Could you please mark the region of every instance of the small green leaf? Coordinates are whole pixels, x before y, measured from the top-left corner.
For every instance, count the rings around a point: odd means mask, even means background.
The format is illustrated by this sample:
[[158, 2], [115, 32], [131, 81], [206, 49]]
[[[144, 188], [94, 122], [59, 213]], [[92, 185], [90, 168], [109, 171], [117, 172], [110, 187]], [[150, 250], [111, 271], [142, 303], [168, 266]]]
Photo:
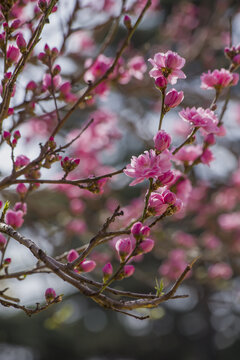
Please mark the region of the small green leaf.
[[160, 280], [160, 284], [157, 278], [155, 279], [156, 285], [154, 288], [156, 289], [156, 296], [160, 297], [161, 296], [165, 293], [163, 291], [164, 285], [164, 283], [162, 279]]
[[1, 221], [5, 221], [4, 220], [6, 213], [10, 206], [10, 201], [7, 200], [4, 206], [1, 217]]

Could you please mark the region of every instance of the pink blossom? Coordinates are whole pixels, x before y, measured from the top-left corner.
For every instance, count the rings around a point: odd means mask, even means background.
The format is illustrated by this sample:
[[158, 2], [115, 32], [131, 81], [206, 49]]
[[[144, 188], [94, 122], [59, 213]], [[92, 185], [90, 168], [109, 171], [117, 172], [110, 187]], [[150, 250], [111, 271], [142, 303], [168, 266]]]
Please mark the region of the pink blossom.
[[68, 253], [67, 258], [68, 262], [72, 262], [77, 259], [79, 255], [77, 251], [73, 249], [71, 249]]
[[201, 160], [203, 164], [207, 164], [209, 167], [210, 163], [211, 162], [214, 160], [214, 157], [211, 150], [208, 148], [206, 148], [203, 152], [203, 154], [201, 156]]
[[240, 65], [240, 54], [238, 54], [234, 56], [232, 60], [234, 64]]
[[176, 201], [176, 195], [172, 192], [169, 190], [164, 190], [162, 194], [164, 201], [166, 204], [173, 205]]
[[113, 272], [113, 268], [110, 262], [106, 263], [102, 269], [103, 275], [103, 281], [105, 282], [109, 279]]
[[178, 92], [177, 90], [173, 89], [166, 93], [164, 102], [165, 106], [165, 111], [167, 111], [171, 108], [177, 107], [182, 101], [184, 97], [183, 91]]
[[34, 91], [37, 87], [37, 86], [36, 82], [32, 81], [31, 81], [27, 84], [26, 89], [26, 90], [31, 91], [29, 90]]
[[0, 233], [0, 251], [4, 249], [5, 246], [7, 241], [6, 242], [6, 238], [2, 235], [4, 234]]
[[45, 297], [47, 302], [49, 303], [53, 301], [56, 297], [56, 293], [54, 289], [52, 288], [47, 288], [45, 292]]
[[150, 76], [154, 78], [155, 79], [161, 76], [162, 75], [167, 78], [169, 83], [174, 84], [176, 83], [178, 78], [183, 79], [187, 78], [186, 77], [182, 70], [179, 70], [184, 66], [185, 62], [185, 59], [181, 57], [176, 53], [171, 51], [166, 52], [168, 53], [159, 53], [155, 54], [153, 59], [149, 59], [150, 63], [153, 65], [153, 69], [149, 72]]
[[138, 244], [138, 248], [137, 250], [139, 254], [143, 253], [144, 254], [152, 251], [152, 250], [154, 246], [154, 241], [152, 239], [148, 238], [140, 242], [139, 246]]
[[21, 183], [19, 184], [18, 184], [16, 189], [17, 193], [21, 194], [19, 195], [24, 195], [26, 194], [28, 190], [26, 186], [24, 185], [26, 184]]
[[7, 58], [10, 63], [10, 64], [17, 63], [20, 53], [19, 49], [16, 47], [12, 45], [9, 45], [7, 52]]
[[147, 68], [146, 64], [143, 57], [141, 56], [136, 56], [132, 58], [131, 58], [127, 65], [128, 65], [129, 73], [132, 76], [139, 80], [142, 80], [143, 78], [143, 74], [146, 72]]
[[150, 231], [151, 231], [150, 227], [146, 226], [142, 226], [140, 233], [141, 233], [142, 237], [145, 237], [150, 235]]
[[8, 210], [6, 214], [6, 223], [11, 226], [15, 228], [17, 228], [21, 227], [24, 221], [23, 216], [24, 215], [22, 211], [18, 210], [19, 211]]
[[131, 228], [131, 233], [135, 238], [139, 238], [139, 237], [141, 234], [141, 230], [143, 226], [141, 222], [137, 222], [133, 224]]
[[16, 157], [15, 164], [16, 167], [19, 168], [23, 167], [29, 164], [30, 162], [29, 158], [24, 155], [20, 155]]
[[156, 78], [155, 82], [155, 86], [160, 90], [165, 89], [167, 86], [167, 80], [163, 75], [161, 76]]
[[215, 69], [212, 73], [209, 69], [208, 73], [203, 73], [201, 77], [201, 81], [202, 81], [201, 87], [204, 89], [212, 89], [214, 88], [218, 90], [218, 89], [227, 87], [232, 85], [236, 85], [239, 79], [239, 75], [235, 73], [231, 73], [230, 71], [223, 68], [220, 70]]
[[215, 264], [210, 266], [208, 270], [208, 276], [213, 279], [214, 279], [218, 278], [227, 280], [231, 278], [233, 274], [232, 268], [226, 263], [222, 262]]
[[19, 33], [17, 36], [16, 41], [16, 43], [19, 49], [22, 51], [26, 49], [27, 44], [22, 34], [23, 33]]
[[159, 152], [161, 152], [165, 150], [166, 149], [168, 149], [171, 143], [171, 139], [170, 135], [163, 130], [161, 130], [153, 137], [155, 149]]
[[157, 155], [154, 150], [151, 149], [150, 151], [146, 151], [142, 154], [137, 157], [133, 156], [131, 160], [131, 164], [127, 165], [124, 173], [128, 176], [136, 179], [129, 184], [132, 186], [142, 182], [146, 179], [152, 178], [156, 178], [169, 170], [171, 166], [171, 161], [170, 163], [171, 155], [168, 150], [164, 150], [161, 154]]
[[91, 260], [84, 260], [77, 266], [77, 270], [81, 272], [87, 272], [85, 273], [93, 271], [96, 266], [96, 265], [95, 261]]
[[134, 271], [135, 271], [135, 267], [132, 265], [125, 265], [123, 269], [123, 276], [126, 277], [131, 277], [129, 276], [133, 275]]
[[190, 122], [192, 126], [199, 127], [201, 127], [205, 132], [206, 133], [217, 133], [219, 132], [218, 123], [218, 119], [214, 112], [209, 109], [204, 109], [200, 107], [196, 109], [195, 107], [191, 108], [188, 107], [179, 112], [179, 114], [183, 120]]
[[175, 179], [175, 177], [174, 173], [170, 170], [164, 173], [160, 176], [158, 177], [157, 182], [159, 186], [163, 186], [171, 184]]
[[174, 158], [183, 162], [187, 162], [190, 166], [202, 153], [202, 146], [200, 145], [189, 145], [183, 147], [175, 154]]
[[150, 215], [157, 216], [162, 215], [167, 209], [168, 208], [168, 204], [165, 203], [164, 198], [160, 193], [156, 192], [152, 192], [149, 199], [148, 206], [148, 211]]
[[23, 215], [26, 215], [27, 213], [27, 204], [23, 202], [19, 202], [15, 203], [14, 207], [14, 211], [19, 211], [19, 210], [23, 212]]
[[132, 244], [130, 238], [125, 238], [123, 239], [119, 239], [116, 243], [115, 247], [122, 262], [123, 261], [130, 255], [130, 254], [132, 250]]

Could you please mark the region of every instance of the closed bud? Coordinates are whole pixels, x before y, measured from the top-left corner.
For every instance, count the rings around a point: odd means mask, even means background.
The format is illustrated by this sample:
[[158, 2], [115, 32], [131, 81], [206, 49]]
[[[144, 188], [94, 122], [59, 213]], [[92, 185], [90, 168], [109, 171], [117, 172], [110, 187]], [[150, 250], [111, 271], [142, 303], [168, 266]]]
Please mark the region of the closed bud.
[[69, 251], [67, 257], [68, 262], [72, 262], [77, 259], [79, 255], [77, 251], [73, 249]]
[[132, 250], [132, 246], [130, 238], [126, 238], [124, 239], [119, 239], [116, 244], [115, 247], [117, 251], [120, 258], [121, 262], [125, 261], [125, 260], [130, 254]]
[[54, 289], [52, 288], [47, 288], [45, 292], [45, 296], [47, 303], [49, 303], [53, 301], [56, 297], [56, 293]]
[[106, 263], [102, 269], [103, 275], [103, 282], [105, 282], [109, 279], [113, 272], [113, 268], [110, 262]]

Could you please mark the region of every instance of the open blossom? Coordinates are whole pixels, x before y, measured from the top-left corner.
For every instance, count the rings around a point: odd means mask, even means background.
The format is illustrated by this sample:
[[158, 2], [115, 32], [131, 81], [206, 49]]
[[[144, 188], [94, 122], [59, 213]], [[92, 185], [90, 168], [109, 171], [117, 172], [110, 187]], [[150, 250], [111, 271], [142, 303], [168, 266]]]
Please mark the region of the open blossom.
[[209, 109], [203, 109], [202, 107], [196, 108], [195, 107], [191, 108], [188, 107], [179, 112], [179, 114], [183, 120], [190, 122], [193, 126], [197, 127], [201, 127], [206, 133], [218, 133], [219, 129], [217, 125], [218, 123], [218, 119], [214, 112]]
[[6, 223], [11, 226], [15, 228], [17, 228], [21, 227], [24, 221], [23, 216], [24, 215], [22, 211], [18, 210], [19, 211], [8, 210], [6, 214]]
[[217, 69], [212, 72], [210, 70], [206, 73], [203, 73], [201, 77], [201, 88], [206, 89], [211, 89], [215, 88], [217, 90], [221, 88], [224, 88], [232, 85], [236, 85], [237, 84], [239, 79], [239, 75], [235, 73], [231, 73], [230, 71], [223, 68], [221, 70], [217, 70]]
[[154, 150], [145, 151], [145, 152], [137, 157], [133, 156], [131, 160], [131, 163], [126, 166], [124, 173], [128, 176], [136, 179], [129, 184], [132, 186], [142, 182], [146, 179], [152, 178], [156, 178], [162, 175], [166, 172], [171, 169], [171, 161], [170, 163], [171, 155], [168, 150], [164, 150], [161, 154], [157, 155]]
[[29, 158], [24, 155], [19, 155], [18, 157], [17, 155], [15, 162], [15, 166], [18, 168], [20, 168], [29, 164], [30, 161]]
[[153, 59], [149, 59], [150, 63], [153, 65], [153, 69], [149, 72], [150, 76], [154, 78], [155, 79], [162, 76], [162, 75], [167, 79], [169, 83], [174, 84], [176, 83], [178, 78], [183, 79], [187, 77], [181, 69], [184, 65], [185, 63], [185, 59], [180, 56], [176, 53], [171, 51], [167, 51], [166, 53], [159, 53], [155, 54]]

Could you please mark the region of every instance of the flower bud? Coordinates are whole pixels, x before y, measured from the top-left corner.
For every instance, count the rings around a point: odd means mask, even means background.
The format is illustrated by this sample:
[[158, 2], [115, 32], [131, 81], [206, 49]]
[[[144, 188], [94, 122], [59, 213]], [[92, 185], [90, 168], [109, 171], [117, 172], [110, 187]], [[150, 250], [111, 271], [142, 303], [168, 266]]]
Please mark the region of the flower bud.
[[72, 262], [77, 259], [79, 255], [77, 251], [73, 249], [71, 249], [68, 253], [67, 258], [68, 262]]
[[116, 244], [115, 247], [119, 255], [121, 262], [122, 262], [128, 257], [132, 250], [132, 246], [130, 238], [125, 238], [123, 239], [119, 239]]
[[2, 236], [4, 235], [0, 233], [0, 251], [2, 251], [3, 250], [5, 246], [7, 241], [6, 240], [4, 236]]
[[47, 303], [49, 303], [53, 301], [56, 297], [56, 293], [54, 289], [52, 288], [47, 288], [45, 292], [45, 296]]
[[105, 282], [109, 279], [113, 272], [113, 268], [110, 262], [106, 263], [102, 269], [103, 273], [103, 282]]
[[147, 226], [143, 226], [141, 229], [141, 235], [144, 237], [151, 235], [150, 234], [151, 229]]
[[159, 152], [161, 152], [168, 148], [170, 148], [169, 147], [171, 143], [171, 139], [170, 135], [165, 132], [164, 130], [160, 130], [154, 137], [153, 139], [154, 141], [155, 149]]
[[124, 18], [124, 24], [128, 30], [131, 30], [132, 28], [131, 22], [131, 18], [127, 15], [125, 15]]
[[13, 137], [18, 140], [20, 137], [21, 139], [21, 135], [19, 130], [17, 130], [13, 133]]
[[25, 195], [26, 194], [28, 190], [26, 186], [22, 183], [18, 184], [16, 189], [17, 193], [21, 195]]
[[96, 265], [95, 261], [91, 260], [84, 260], [77, 266], [77, 270], [81, 272], [89, 272], [93, 271], [96, 266]]
[[135, 269], [136, 268], [132, 265], [125, 265], [123, 269], [123, 270], [124, 277], [129, 277], [134, 273]]
[[143, 240], [139, 245], [138, 248], [138, 252], [139, 254], [143, 253], [147, 253], [151, 251], [152, 250], [154, 246], [154, 242], [153, 240], [148, 238], [148, 239]]
[[143, 226], [141, 222], [136, 222], [136, 223], [132, 225], [131, 229], [131, 233], [136, 239], [140, 237], [139, 236], [141, 235], [141, 230], [142, 226]]
[[155, 86], [160, 90], [165, 89], [167, 86], [167, 79], [163, 76], [158, 77], [155, 81]]

